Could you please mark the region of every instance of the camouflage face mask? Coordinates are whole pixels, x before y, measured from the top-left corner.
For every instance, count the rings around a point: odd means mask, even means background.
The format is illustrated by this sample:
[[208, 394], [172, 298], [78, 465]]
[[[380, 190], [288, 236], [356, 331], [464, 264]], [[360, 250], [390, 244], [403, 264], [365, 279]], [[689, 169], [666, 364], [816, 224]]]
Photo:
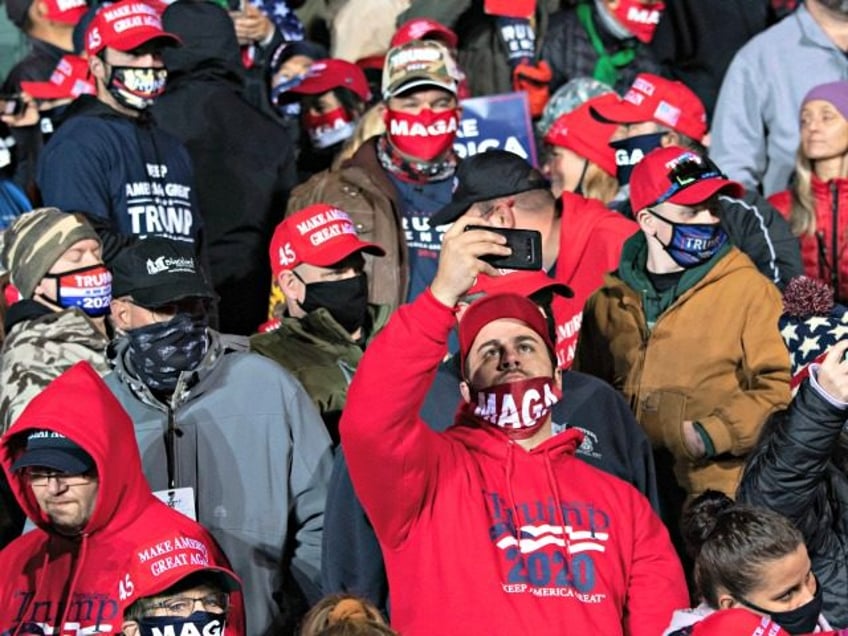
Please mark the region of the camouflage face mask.
[[134, 369], [138, 376], [150, 390], [173, 393], [182, 372], [193, 371], [200, 363], [208, 348], [208, 340], [207, 333], [208, 321], [206, 316], [197, 316], [187, 313], [178, 313], [170, 320], [141, 327], [128, 331], [129, 343], [129, 353]]

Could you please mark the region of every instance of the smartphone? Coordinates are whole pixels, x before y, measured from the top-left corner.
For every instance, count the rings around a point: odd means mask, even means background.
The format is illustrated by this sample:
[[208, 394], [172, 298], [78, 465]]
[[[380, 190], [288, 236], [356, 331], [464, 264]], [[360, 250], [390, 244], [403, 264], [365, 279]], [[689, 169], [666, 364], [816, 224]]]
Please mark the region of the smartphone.
[[539, 270], [542, 266], [541, 233], [535, 230], [514, 229], [475, 225], [470, 225], [465, 227], [464, 231], [473, 230], [484, 230], [503, 235], [507, 240], [506, 244], [513, 252], [508, 256], [486, 255], [479, 257], [498, 269]]
[[0, 94], [0, 114], [8, 116], [17, 116], [22, 114], [26, 108], [26, 104], [20, 94]]

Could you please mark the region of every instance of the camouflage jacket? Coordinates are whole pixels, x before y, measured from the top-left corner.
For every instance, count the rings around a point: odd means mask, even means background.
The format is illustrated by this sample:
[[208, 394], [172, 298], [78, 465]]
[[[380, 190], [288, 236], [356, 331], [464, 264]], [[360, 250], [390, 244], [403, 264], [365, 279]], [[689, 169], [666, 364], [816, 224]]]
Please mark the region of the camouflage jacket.
[[30, 401], [36, 395], [54, 379], [77, 362], [84, 360], [92, 364], [99, 374], [104, 375], [110, 370], [105, 352], [109, 341], [106, 335], [98, 331], [91, 319], [78, 309], [71, 309], [55, 312], [31, 300], [24, 300], [13, 305], [7, 318], [7, 336], [0, 353], [0, 431], [5, 432]]

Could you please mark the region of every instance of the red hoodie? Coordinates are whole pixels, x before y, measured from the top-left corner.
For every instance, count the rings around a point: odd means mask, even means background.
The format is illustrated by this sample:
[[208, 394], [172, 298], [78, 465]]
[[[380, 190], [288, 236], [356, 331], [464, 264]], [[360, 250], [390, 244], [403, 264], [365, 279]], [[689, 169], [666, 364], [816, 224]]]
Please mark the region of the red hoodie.
[[[137, 559], [142, 557], [158, 573], [174, 565], [165, 549], [137, 557], [136, 550], [153, 545], [181, 545], [188, 541], [203, 542], [209, 565], [230, 566], [206, 529], [155, 499], [144, 476], [130, 418], [91, 366], [83, 361], [61, 375], [34, 398], [0, 442], [0, 460], [16, 499], [38, 527], [13, 541], [0, 554], [0, 635], [15, 634], [23, 623], [36, 623], [45, 634], [75, 635], [96, 633], [120, 634], [124, 609], [139, 598], [140, 588], [129, 574]], [[100, 484], [92, 516], [78, 538], [68, 538], [50, 531], [49, 520], [40, 509], [30, 487], [10, 466], [23, 451], [29, 431], [43, 429], [58, 432], [77, 443], [95, 460]], [[243, 634], [243, 606], [240, 594], [234, 594], [234, 606], [227, 626], [227, 636]]]
[[440, 304], [428, 290], [410, 304], [401, 307], [367, 349], [351, 385], [341, 423], [342, 440], [353, 483], [378, 537], [387, 566], [393, 627], [406, 636], [437, 633], [460, 634], [586, 634], [655, 636], [665, 629], [675, 608], [689, 599], [683, 573], [664, 526], [641, 494], [628, 484], [594, 468], [573, 456], [583, 437], [578, 429], [560, 433], [528, 452], [495, 427], [460, 420], [444, 434], [433, 432], [417, 415], [447, 347], [447, 337], [455, 321], [452, 310]]
[[560, 228], [560, 243], [554, 278], [558, 281], [567, 284], [574, 292], [574, 298], [555, 297], [553, 305], [557, 336], [557, 357], [560, 368], [569, 368], [573, 362], [584, 306], [589, 296], [601, 286], [605, 274], [615, 270], [619, 265], [622, 246], [627, 239], [640, 229], [635, 222], [607, 208], [599, 201], [564, 191], [561, 196], [563, 209]]

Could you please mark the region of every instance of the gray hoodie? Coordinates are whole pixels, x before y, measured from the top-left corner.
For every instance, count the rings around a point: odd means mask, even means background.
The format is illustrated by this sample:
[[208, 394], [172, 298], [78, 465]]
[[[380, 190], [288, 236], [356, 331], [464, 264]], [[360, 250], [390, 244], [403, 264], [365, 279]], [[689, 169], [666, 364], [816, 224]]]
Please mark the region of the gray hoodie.
[[183, 373], [169, 405], [159, 401], [137, 377], [128, 358], [129, 339], [123, 337], [114, 343], [114, 371], [104, 379], [132, 418], [146, 476], [153, 491], [168, 489], [167, 431], [171, 412], [176, 426], [174, 476], [177, 487], [192, 487], [198, 520], [212, 533], [243, 580], [248, 635], [265, 634], [280, 611], [276, 600], [288, 568], [304, 592], [312, 583], [318, 591], [323, 520], [327, 485], [332, 467], [331, 441], [317, 410], [301, 385], [283, 368], [262, 356], [244, 351], [246, 340], [221, 335], [210, 329], [210, 348], [196, 371]]

